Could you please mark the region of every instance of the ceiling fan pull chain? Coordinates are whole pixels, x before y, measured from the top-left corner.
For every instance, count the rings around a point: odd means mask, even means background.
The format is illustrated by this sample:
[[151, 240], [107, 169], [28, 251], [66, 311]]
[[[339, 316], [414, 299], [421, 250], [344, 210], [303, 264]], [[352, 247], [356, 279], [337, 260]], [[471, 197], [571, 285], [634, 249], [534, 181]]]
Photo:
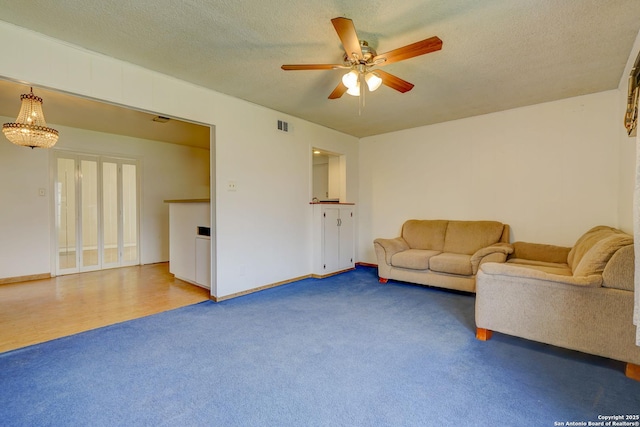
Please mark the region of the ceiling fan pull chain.
[[360, 92], [359, 101], [359, 116], [361, 116], [362, 109], [364, 108], [364, 96], [365, 91], [364, 86], [364, 81], [363, 74], [359, 72], [359, 79], [360, 83], [359, 86]]

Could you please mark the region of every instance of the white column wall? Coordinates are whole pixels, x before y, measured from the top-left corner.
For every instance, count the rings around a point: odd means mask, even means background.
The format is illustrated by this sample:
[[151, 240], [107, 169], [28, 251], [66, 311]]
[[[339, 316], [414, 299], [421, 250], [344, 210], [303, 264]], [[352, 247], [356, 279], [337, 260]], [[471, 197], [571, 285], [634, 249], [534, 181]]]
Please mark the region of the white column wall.
[[[220, 297], [309, 274], [311, 270], [311, 182], [312, 172], [311, 147], [319, 147], [347, 155], [347, 199], [357, 203], [358, 189], [358, 139], [350, 136], [196, 86], [186, 82], [121, 61], [90, 52], [0, 21], [0, 45], [5, 53], [0, 59], [0, 77], [12, 79], [144, 110], [215, 125], [215, 153], [211, 154], [215, 162], [211, 171], [211, 194], [215, 201], [216, 257], [213, 263], [217, 269], [211, 293]], [[275, 130], [277, 119], [287, 120], [293, 129], [288, 135]], [[228, 180], [237, 182], [237, 192], [226, 191]], [[41, 268], [49, 265], [40, 252], [36, 264]]]
[[[347, 178], [347, 198], [352, 202], [357, 202], [358, 168], [358, 139], [226, 96], [220, 96], [220, 106], [213, 114], [216, 125], [216, 203], [217, 296], [224, 296], [310, 274], [312, 266], [311, 236], [312, 218], [312, 146], [345, 155], [348, 159]], [[292, 124], [290, 133], [286, 134], [276, 130], [277, 119], [284, 119]], [[237, 183], [236, 191], [227, 191], [229, 180]]]

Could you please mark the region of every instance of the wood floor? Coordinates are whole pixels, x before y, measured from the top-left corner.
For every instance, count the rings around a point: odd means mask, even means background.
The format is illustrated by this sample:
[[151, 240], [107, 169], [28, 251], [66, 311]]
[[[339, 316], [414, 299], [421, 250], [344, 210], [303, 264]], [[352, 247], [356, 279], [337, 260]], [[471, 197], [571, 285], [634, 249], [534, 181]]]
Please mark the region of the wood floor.
[[0, 352], [3, 352], [105, 326], [209, 300], [209, 290], [176, 279], [168, 272], [168, 263], [162, 263], [62, 276], [49, 279], [0, 285]]

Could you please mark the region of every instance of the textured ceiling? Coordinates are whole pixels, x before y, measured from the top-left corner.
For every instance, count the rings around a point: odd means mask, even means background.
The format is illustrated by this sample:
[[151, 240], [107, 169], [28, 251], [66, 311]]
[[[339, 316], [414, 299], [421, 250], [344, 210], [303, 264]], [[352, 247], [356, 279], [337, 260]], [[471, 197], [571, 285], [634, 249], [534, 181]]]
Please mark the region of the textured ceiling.
[[[107, 2], [100, 0], [0, 0], [0, 19], [100, 53], [146, 67], [245, 100], [360, 137], [451, 120], [616, 88], [640, 27], [640, 7], [637, 0], [400, 0], [396, 1], [368, 0], [299, 1], [283, 0], [139, 0], [128, 2]], [[402, 94], [384, 86], [366, 97], [366, 105], [360, 116], [357, 98], [346, 95], [337, 100], [326, 99], [344, 72], [339, 70], [317, 71], [281, 71], [281, 64], [310, 63], [340, 63], [343, 50], [329, 19], [340, 16], [352, 18], [359, 36], [381, 53], [433, 36], [443, 39], [443, 50], [385, 66], [384, 70], [415, 84], [413, 91]]]

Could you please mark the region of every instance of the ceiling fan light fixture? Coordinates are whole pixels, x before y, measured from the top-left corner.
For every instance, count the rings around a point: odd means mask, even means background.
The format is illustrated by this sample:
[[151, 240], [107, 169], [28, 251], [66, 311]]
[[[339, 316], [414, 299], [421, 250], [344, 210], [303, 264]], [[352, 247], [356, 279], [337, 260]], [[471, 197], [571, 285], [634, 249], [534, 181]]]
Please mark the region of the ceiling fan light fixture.
[[345, 86], [350, 89], [352, 89], [359, 85], [359, 73], [355, 70], [351, 70], [342, 77], [342, 81]]
[[379, 54], [364, 41], [359, 38], [352, 20], [344, 17], [335, 17], [331, 21], [344, 49], [342, 64], [287, 64], [280, 66], [284, 70], [326, 70], [345, 69], [349, 70], [329, 95], [328, 99], [338, 99], [345, 93], [361, 98], [361, 110], [364, 106], [365, 84], [370, 92], [377, 90], [381, 84], [402, 93], [410, 91], [414, 85], [392, 74], [379, 70], [369, 71], [374, 67], [395, 63], [440, 50], [443, 44], [442, 40], [435, 36]]
[[368, 72], [365, 76], [365, 80], [370, 91], [372, 92], [378, 89], [382, 83], [382, 79], [376, 74], [373, 72]]
[[347, 92], [346, 93], [352, 96], [360, 96], [360, 84], [358, 81], [355, 86], [348, 88]]

